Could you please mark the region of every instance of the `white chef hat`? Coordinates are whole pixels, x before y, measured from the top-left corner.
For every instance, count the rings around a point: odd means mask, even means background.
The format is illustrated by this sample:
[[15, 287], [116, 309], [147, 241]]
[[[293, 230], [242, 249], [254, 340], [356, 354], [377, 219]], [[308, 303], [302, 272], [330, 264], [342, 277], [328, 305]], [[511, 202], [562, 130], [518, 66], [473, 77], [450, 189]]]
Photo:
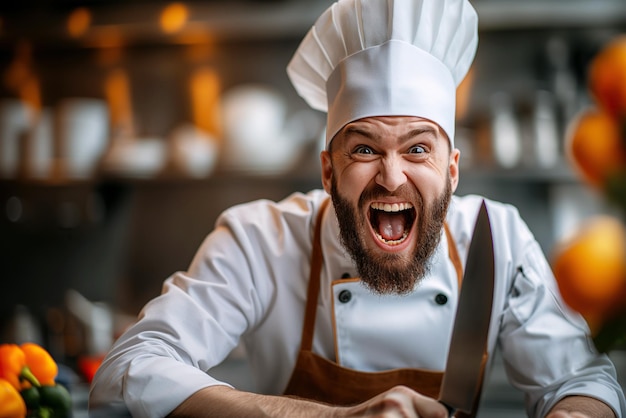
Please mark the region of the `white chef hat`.
[[454, 139], [456, 88], [468, 72], [476, 52], [478, 41], [476, 13], [468, 0], [338, 0], [321, 15], [302, 41], [287, 68], [287, 72], [296, 90], [312, 108], [327, 112], [326, 145], [343, 126], [352, 121], [369, 116], [419, 116], [437, 123], [447, 134], [453, 146]]

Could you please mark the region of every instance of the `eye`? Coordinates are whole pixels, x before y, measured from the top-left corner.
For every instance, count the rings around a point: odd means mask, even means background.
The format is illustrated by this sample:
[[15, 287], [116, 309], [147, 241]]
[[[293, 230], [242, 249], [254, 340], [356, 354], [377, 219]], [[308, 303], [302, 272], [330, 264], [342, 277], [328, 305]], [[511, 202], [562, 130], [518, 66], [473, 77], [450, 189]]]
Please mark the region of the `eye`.
[[374, 152], [370, 147], [363, 145], [358, 145], [360, 146], [355, 147], [353, 151], [353, 153], [358, 154], [368, 155], [372, 155], [375, 153]]
[[426, 152], [426, 150], [423, 146], [419, 145], [416, 145], [409, 148], [408, 153], [413, 154], [422, 154]]

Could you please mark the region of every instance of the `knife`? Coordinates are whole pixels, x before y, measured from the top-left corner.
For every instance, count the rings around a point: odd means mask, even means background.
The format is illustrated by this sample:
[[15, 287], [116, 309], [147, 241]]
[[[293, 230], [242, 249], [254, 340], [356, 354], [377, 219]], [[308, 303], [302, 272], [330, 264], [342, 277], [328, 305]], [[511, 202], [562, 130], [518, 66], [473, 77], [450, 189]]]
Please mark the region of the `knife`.
[[445, 371], [440, 391], [439, 401], [446, 406], [451, 417], [457, 410], [470, 415], [482, 387], [484, 366], [483, 359], [487, 346], [487, 341], [491, 317], [494, 281], [494, 253], [491, 229], [486, 205], [484, 200], [479, 211], [469, 249], [465, 272], [463, 278]]

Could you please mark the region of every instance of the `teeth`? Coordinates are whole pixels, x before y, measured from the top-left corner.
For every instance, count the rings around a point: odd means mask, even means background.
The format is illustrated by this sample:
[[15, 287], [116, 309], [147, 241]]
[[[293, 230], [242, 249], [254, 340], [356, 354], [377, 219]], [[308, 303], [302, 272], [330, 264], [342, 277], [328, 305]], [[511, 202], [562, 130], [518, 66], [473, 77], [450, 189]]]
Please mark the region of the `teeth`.
[[395, 203], [391, 204], [387, 203], [375, 202], [371, 204], [371, 208], [382, 211], [389, 212], [397, 212], [412, 208], [414, 206], [410, 203]]
[[388, 245], [397, 245], [401, 243], [406, 239], [408, 235], [408, 231], [405, 231], [403, 235], [400, 239], [396, 240], [387, 240], [382, 237], [379, 233], [376, 233], [377, 236], [379, 240], [387, 244]]

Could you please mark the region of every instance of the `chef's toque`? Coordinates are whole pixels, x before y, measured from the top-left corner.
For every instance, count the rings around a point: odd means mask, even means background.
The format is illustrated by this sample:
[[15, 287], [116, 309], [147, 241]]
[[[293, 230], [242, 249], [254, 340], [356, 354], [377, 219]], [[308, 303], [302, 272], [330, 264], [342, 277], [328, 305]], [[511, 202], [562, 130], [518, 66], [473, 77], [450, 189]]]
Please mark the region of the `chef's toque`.
[[287, 67], [287, 73], [297, 92], [313, 108], [327, 113], [326, 146], [340, 129], [348, 123], [364, 117], [377, 116], [418, 116], [435, 122], [444, 130], [454, 146], [456, 88], [467, 74], [476, 52], [478, 41], [476, 13], [468, 0], [338, 0], [323, 13], [306, 35]]

